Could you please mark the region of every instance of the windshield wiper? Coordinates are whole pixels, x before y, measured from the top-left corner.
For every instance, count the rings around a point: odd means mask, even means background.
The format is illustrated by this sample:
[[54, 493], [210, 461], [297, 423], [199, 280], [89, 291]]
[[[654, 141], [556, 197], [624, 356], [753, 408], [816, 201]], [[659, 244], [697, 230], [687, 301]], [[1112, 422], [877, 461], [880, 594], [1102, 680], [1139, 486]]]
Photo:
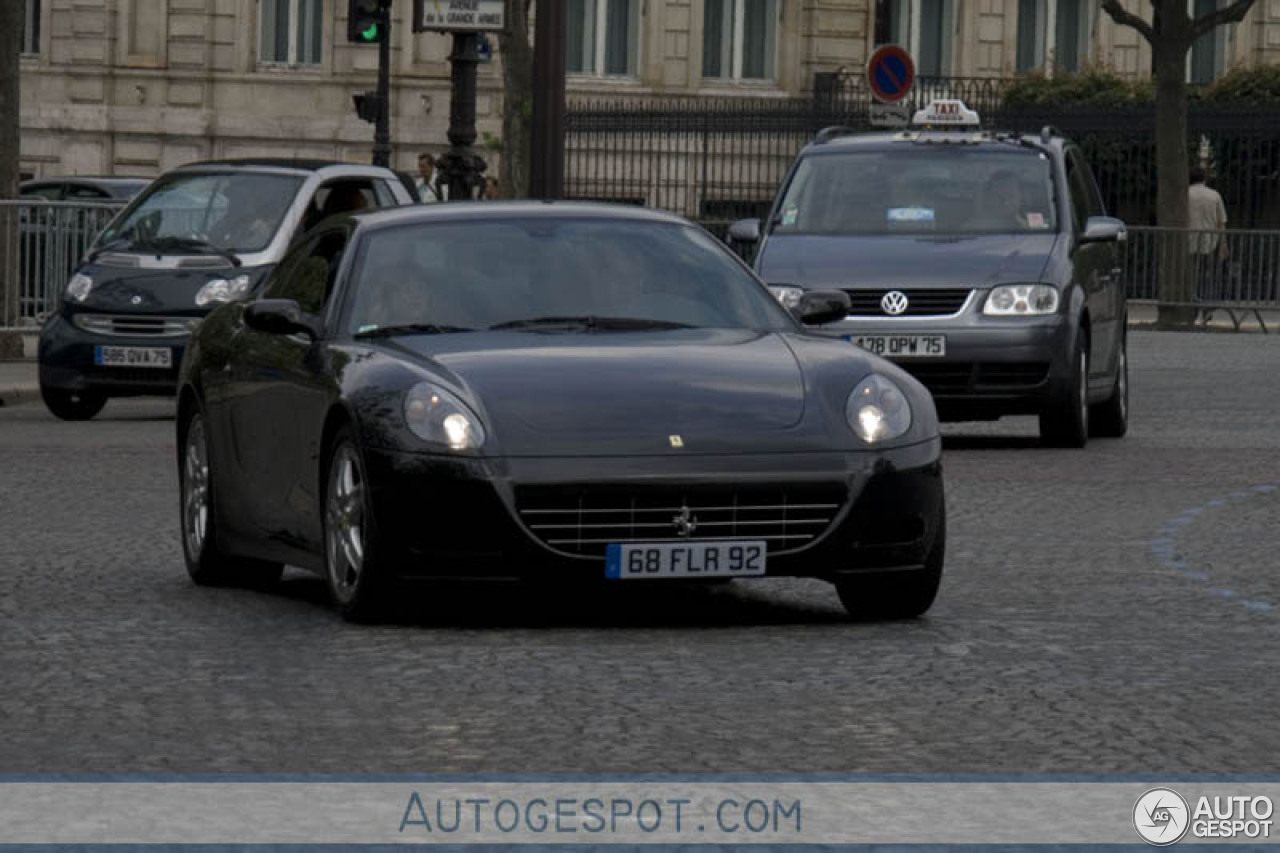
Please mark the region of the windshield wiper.
[[419, 334], [445, 334], [471, 332], [475, 330], [469, 328], [445, 325], [431, 324], [403, 324], [363, 329], [356, 332], [354, 338], [361, 339]]
[[150, 239], [144, 243], [136, 244], [141, 248], [161, 250], [188, 250], [220, 256], [227, 260], [235, 267], [241, 266], [241, 260], [237, 255], [229, 250], [220, 248], [204, 240], [197, 238], [170, 236]]
[[127, 249], [134, 245], [133, 237], [121, 236], [106, 242], [90, 253], [86, 258], [86, 262], [91, 263], [95, 262], [101, 255], [120, 249]]
[[531, 329], [538, 330], [565, 329], [595, 331], [633, 331], [687, 329], [693, 327], [684, 323], [644, 318], [636, 318], [584, 315], [580, 316], [548, 316], [509, 321], [491, 326], [490, 331]]

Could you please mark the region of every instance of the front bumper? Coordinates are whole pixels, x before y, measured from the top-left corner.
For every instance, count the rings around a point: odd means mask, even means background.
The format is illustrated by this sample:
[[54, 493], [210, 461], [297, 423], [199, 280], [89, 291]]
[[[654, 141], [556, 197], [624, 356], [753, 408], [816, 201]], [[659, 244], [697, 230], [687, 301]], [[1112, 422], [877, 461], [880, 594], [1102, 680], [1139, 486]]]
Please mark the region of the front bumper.
[[[916, 445], [877, 453], [766, 454], [741, 456], [470, 460], [432, 455], [365, 449], [365, 456], [380, 544], [401, 576], [462, 579], [502, 578], [603, 580], [604, 551], [575, 553], [573, 547], [549, 544], [547, 534], [535, 532], [525, 508], [548, 493], [560, 499], [589, 501], [628, 495], [642, 502], [658, 494], [696, 508], [720, 502], [728, 494], [775, 492], [840, 494], [839, 504], [818, 536], [802, 543], [769, 542], [768, 575], [831, 578], [844, 573], [920, 569], [933, 544], [944, 509], [940, 438]], [[673, 530], [655, 532], [649, 541], [680, 541]], [[729, 538], [755, 538], [737, 527], [716, 534]]]
[[852, 340], [862, 335], [946, 335], [946, 354], [942, 357], [910, 357], [884, 356], [918, 379], [932, 394], [942, 420], [997, 417], [1014, 414], [1036, 414], [1071, 382], [1072, 325], [1061, 314], [1043, 317], [993, 318], [971, 311], [956, 317], [885, 318], [855, 317], [814, 329], [818, 334]]
[[[130, 336], [93, 334], [77, 327], [59, 313], [48, 318], [41, 332], [38, 349], [39, 381], [45, 387], [74, 392], [94, 392], [110, 397], [139, 396], [171, 396], [176, 392], [179, 370], [188, 340], [188, 336]], [[95, 347], [100, 346], [166, 348], [171, 350], [171, 368], [111, 366], [95, 364]]]

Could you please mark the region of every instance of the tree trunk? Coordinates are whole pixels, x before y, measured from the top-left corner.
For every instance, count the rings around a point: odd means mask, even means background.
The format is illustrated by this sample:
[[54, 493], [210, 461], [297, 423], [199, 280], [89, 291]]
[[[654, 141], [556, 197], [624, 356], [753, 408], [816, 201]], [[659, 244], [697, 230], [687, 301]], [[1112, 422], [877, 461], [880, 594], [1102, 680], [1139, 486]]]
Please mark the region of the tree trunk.
[[531, 124], [533, 101], [533, 52], [529, 35], [529, 14], [530, 0], [506, 0], [506, 28], [498, 35], [504, 87], [502, 156], [499, 181], [502, 198], [528, 198], [530, 184]]
[[[0, 0], [0, 199], [17, 198], [20, 175], [19, 90], [19, 61], [25, 24], [25, 3], [20, 0]], [[19, 231], [16, 209], [0, 206], [0, 328], [17, 323]]]
[[[1157, 220], [1158, 226], [1186, 230], [1189, 220], [1188, 196], [1189, 176], [1187, 105], [1187, 89], [1185, 78], [1186, 46], [1176, 39], [1165, 37], [1154, 45], [1157, 80], [1156, 93]], [[1192, 302], [1195, 295], [1189, 267], [1189, 242], [1179, 234], [1163, 242], [1161, 272], [1157, 293], [1161, 302]], [[1158, 322], [1162, 325], [1189, 325], [1195, 318], [1195, 308], [1160, 305]]]

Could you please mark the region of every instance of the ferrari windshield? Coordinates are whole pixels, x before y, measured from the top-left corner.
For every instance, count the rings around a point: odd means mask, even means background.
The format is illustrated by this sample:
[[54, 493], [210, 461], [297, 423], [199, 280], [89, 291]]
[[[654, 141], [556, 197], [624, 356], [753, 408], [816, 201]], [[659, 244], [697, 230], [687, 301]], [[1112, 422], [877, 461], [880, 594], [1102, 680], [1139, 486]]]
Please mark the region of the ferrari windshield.
[[119, 240], [121, 247], [173, 246], [177, 240], [188, 246], [204, 244], [217, 250], [236, 252], [252, 252], [264, 249], [275, 235], [303, 180], [300, 176], [243, 171], [217, 174], [179, 173], [160, 178], [150, 187], [129, 212], [102, 234], [99, 242], [102, 246]]
[[782, 330], [795, 327], [778, 303], [720, 243], [699, 229], [677, 224], [594, 218], [543, 217], [400, 226], [374, 232], [363, 247], [349, 329], [360, 335], [398, 326], [413, 331], [507, 330], [574, 331], [639, 331], [685, 327]]
[[885, 235], [898, 233], [952, 235], [1046, 232], [1056, 228], [1049, 159], [1043, 153], [1022, 149], [968, 149], [957, 146], [919, 146], [904, 143], [894, 150], [860, 151], [807, 156], [800, 164], [772, 223], [777, 234]]

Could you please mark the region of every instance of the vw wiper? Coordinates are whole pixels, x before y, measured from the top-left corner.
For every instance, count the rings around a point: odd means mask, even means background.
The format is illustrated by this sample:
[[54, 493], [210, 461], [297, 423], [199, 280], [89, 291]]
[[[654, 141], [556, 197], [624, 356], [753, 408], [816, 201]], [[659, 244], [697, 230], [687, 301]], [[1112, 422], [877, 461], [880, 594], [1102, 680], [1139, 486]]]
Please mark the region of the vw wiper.
[[361, 339], [419, 334], [445, 334], [470, 332], [475, 330], [469, 328], [434, 324], [402, 324], [381, 327], [365, 328], [356, 332], [354, 337]]
[[220, 256], [229, 261], [232, 265], [238, 267], [242, 265], [239, 257], [231, 251], [217, 247], [202, 239], [189, 237], [167, 236], [150, 240], [143, 244], [147, 249], [170, 250], [190, 250]]
[[510, 321], [490, 326], [491, 331], [524, 329], [547, 330], [560, 328], [581, 329], [589, 331], [632, 331], [686, 329], [692, 327], [683, 323], [653, 319], [584, 315], [580, 316], [547, 316]]

